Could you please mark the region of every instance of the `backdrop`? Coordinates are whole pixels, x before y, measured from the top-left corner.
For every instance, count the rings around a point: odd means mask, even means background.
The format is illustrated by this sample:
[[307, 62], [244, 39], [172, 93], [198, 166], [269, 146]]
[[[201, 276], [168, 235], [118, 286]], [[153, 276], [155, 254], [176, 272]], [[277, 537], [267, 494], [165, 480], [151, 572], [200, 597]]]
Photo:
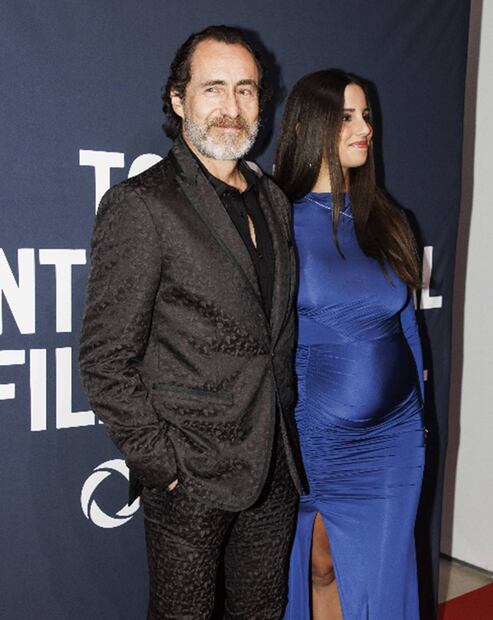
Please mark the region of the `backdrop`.
[[355, 72], [373, 82], [381, 182], [413, 219], [424, 256], [423, 288], [417, 298], [426, 354], [427, 390], [428, 462], [418, 528], [419, 561], [425, 617], [432, 617], [436, 585], [442, 476], [448, 400], [452, 281], [460, 189], [463, 94], [469, 8], [468, 0], [372, 0], [300, 0], [232, 2], [221, 0], [66, 1], [3, 0], [0, 29], [2, 95], [0, 99], [2, 194], [0, 268], [0, 468], [2, 483], [0, 591], [0, 616], [4, 619], [134, 620], [145, 616], [147, 582], [141, 510], [125, 506], [127, 470], [88, 406], [80, 387], [76, 363], [90, 240], [96, 203], [107, 187], [148, 166], [166, 153], [170, 145], [161, 132], [160, 90], [175, 50], [191, 32], [216, 22], [246, 27], [264, 44], [277, 97], [265, 112], [264, 131], [253, 155], [263, 168], [270, 171], [283, 98], [295, 81], [307, 72], [331, 66]]

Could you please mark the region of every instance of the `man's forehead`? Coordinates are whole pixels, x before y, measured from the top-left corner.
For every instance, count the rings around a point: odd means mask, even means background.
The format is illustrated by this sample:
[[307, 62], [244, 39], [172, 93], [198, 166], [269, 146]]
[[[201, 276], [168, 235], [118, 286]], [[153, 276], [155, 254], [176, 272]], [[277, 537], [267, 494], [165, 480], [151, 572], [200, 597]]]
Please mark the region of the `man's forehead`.
[[254, 57], [250, 51], [242, 45], [238, 43], [230, 44], [208, 39], [198, 44], [193, 53], [191, 60], [191, 79], [198, 78], [202, 81], [205, 77], [208, 79], [221, 78], [221, 74], [234, 72], [238, 80], [250, 79], [257, 80], [259, 79], [257, 64]]

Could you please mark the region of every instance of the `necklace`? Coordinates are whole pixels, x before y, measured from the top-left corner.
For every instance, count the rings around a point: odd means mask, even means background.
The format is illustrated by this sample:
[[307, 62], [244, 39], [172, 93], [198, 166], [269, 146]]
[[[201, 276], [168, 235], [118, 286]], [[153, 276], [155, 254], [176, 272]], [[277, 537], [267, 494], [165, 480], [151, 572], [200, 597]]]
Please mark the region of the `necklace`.
[[[311, 202], [327, 210], [332, 212], [332, 207], [328, 205], [326, 205], [318, 201], [307, 196], [305, 198]], [[348, 214], [341, 210], [340, 214], [350, 219], [353, 219], [352, 215]]]

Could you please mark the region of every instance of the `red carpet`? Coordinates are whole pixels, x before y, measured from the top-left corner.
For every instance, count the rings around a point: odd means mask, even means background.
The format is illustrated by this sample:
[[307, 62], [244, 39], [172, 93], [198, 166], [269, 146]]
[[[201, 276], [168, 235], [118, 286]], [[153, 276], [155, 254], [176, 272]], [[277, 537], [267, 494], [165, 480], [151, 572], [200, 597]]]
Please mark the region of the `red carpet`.
[[439, 611], [438, 620], [493, 620], [493, 584], [490, 584], [445, 602], [439, 606]]

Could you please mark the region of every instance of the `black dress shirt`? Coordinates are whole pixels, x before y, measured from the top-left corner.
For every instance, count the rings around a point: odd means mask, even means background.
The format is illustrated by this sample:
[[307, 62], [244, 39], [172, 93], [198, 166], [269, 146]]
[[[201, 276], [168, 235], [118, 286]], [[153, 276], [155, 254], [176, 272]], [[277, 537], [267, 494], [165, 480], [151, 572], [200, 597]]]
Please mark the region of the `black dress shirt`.
[[[257, 276], [266, 314], [270, 315], [273, 285], [274, 263], [274, 255], [271, 237], [258, 197], [258, 178], [255, 172], [245, 163], [240, 160], [239, 167], [247, 183], [247, 189], [242, 192], [207, 173], [209, 179], [217, 193], [250, 254]], [[252, 221], [255, 232], [256, 247], [253, 243], [248, 220], [248, 215]]]

